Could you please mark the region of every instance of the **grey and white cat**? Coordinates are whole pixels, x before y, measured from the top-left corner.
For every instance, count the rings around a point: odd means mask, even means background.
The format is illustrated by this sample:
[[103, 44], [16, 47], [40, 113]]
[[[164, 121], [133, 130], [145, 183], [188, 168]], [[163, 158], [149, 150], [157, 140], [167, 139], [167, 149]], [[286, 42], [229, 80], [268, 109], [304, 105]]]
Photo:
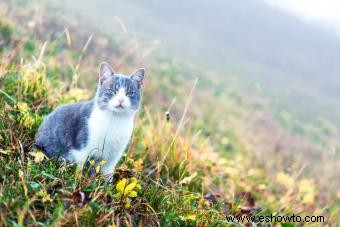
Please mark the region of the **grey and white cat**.
[[114, 71], [108, 63], [104, 62], [100, 65], [99, 81], [96, 96], [91, 100], [61, 106], [48, 115], [40, 127], [36, 136], [36, 140], [35, 145], [45, 153], [48, 157], [53, 158], [60, 156], [70, 162], [82, 165], [88, 160], [103, 160], [107, 162], [102, 169], [102, 174], [112, 174], [115, 168], [130, 140], [134, 127], [134, 118], [140, 107], [141, 101], [141, 91], [144, 75], [144, 69], [139, 69], [128, 76], [116, 73]]

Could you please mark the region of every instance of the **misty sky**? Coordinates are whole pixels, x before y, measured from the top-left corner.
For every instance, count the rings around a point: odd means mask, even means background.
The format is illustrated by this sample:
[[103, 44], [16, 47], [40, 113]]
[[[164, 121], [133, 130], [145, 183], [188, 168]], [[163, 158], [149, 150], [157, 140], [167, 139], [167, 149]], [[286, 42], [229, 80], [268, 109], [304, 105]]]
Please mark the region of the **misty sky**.
[[340, 36], [340, 0], [263, 0], [274, 6], [283, 10], [294, 14], [307, 22], [311, 22], [328, 28], [334, 31]]

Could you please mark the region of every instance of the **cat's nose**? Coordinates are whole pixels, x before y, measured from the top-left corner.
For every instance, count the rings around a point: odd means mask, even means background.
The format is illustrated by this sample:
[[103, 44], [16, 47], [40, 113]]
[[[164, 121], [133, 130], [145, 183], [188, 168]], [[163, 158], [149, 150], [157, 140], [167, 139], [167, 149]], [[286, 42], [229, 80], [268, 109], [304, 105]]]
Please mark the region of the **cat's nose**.
[[124, 101], [124, 98], [120, 98], [119, 100], [118, 98], [118, 101], [121, 105]]

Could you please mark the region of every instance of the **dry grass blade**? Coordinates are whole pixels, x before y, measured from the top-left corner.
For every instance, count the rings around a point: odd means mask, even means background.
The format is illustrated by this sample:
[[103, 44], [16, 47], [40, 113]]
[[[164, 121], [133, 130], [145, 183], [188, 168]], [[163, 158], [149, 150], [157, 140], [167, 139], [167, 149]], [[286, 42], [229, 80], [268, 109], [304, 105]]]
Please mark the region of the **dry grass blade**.
[[187, 113], [193, 98], [194, 91], [198, 81], [198, 78], [196, 78], [194, 82], [190, 92], [186, 101], [186, 103], [180, 120], [175, 133], [166, 152], [163, 155], [163, 157], [161, 161], [157, 163], [157, 165], [154, 169], [149, 172], [148, 176], [152, 174], [153, 172], [157, 170], [157, 174], [159, 175], [160, 171], [166, 160], [171, 150], [174, 145], [179, 134], [181, 130], [184, 125], [185, 119]]

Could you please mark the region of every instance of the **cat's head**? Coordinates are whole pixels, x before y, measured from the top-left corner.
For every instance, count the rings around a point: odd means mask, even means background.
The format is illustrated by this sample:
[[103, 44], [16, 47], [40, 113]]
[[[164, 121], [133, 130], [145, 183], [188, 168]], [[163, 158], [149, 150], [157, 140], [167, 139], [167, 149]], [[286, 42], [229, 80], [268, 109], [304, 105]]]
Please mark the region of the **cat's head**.
[[130, 75], [126, 75], [115, 73], [111, 66], [107, 62], [102, 62], [100, 66], [99, 78], [98, 87], [96, 98], [96, 103], [100, 109], [110, 111], [116, 114], [124, 114], [129, 115], [137, 112], [140, 106], [141, 100], [141, 90], [143, 82], [144, 76], [144, 69], [142, 68], [137, 70]]

